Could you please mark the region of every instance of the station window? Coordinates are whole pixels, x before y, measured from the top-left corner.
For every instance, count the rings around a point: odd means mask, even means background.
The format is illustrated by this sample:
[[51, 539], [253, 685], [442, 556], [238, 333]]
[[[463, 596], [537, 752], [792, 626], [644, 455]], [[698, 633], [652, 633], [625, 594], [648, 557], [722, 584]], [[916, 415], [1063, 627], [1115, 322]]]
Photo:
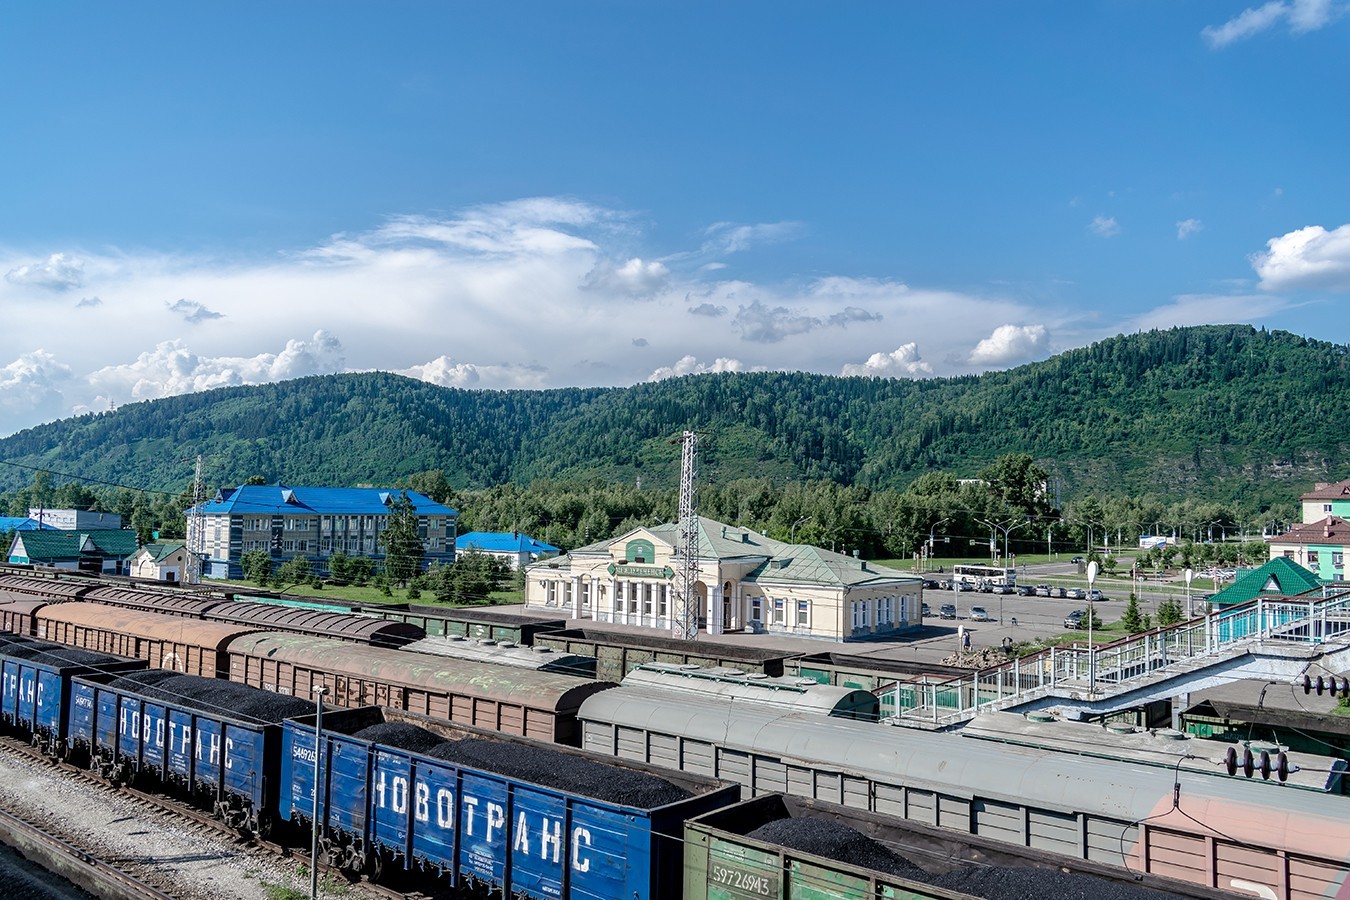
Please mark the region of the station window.
[[781, 599], [775, 599], [773, 602], [773, 623], [777, 625], [785, 625], [785, 601]]
[[806, 600], [799, 600], [797, 603], [796, 622], [797, 626], [805, 628], [809, 627], [810, 623], [810, 601]]
[[751, 599], [751, 613], [750, 617], [753, 622], [763, 622], [763, 612], [762, 610], [763, 602], [762, 598], [756, 597]]

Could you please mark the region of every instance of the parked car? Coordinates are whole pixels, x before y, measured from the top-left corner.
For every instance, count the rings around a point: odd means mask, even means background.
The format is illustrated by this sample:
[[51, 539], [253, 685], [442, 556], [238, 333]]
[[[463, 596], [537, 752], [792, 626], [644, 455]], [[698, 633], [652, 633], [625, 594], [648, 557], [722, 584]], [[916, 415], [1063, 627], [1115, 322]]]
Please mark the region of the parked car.
[[1065, 588], [1057, 586], [1051, 586], [1049, 596], [1053, 598], [1065, 598], [1067, 594]]
[[1088, 599], [1097, 602], [1103, 601], [1109, 599], [1104, 596], [1100, 590], [1095, 589], [1088, 592]]
[[1016, 588], [1017, 595], [1027, 597], [1036, 596], [1036, 587], [1029, 585], [1021, 585]]
[[1071, 588], [1066, 591], [1066, 598], [1069, 599], [1081, 600], [1086, 599], [1085, 592], [1081, 589], [1075, 588]]
[[932, 615], [931, 610], [929, 604], [924, 601], [921, 605], [921, 615], [924, 617], [928, 617]]
[[1016, 593], [1016, 589], [1010, 585], [1005, 584], [1003, 585], [999, 585], [994, 588], [994, 593], [1002, 595], [1012, 595]]
[[923, 579], [923, 585], [925, 589], [938, 589], [940, 585], [939, 581], [935, 579]]
[[991, 582], [983, 581], [978, 584], [977, 590], [980, 592], [989, 593], [994, 592], [995, 588]]
[[1051, 587], [1048, 585], [1041, 584], [1043, 585], [1037, 585], [1034, 590], [1035, 596], [1042, 597], [1051, 597]]
[[957, 619], [957, 612], [955, 604], [945, 604], [940, 607], [940, 612], [939, 614], [941, 619]]
[[1084, 557], [1080, 556], [1074, 556], [1070, 562], [1075, 565], [1084, 563]]
[[[1070, 612], [1064, 619], [1063, 623], [1065, 628], [1078, 629], [1086, 629], [1088, 626], [1088, 610], [1084, 609], [1077, 609]], [[1095, 628], [1100, 628], [1102, 625], [1100, 618], [1094, 615], [1093, 620], [1093, 624]]]
[[968, 591], [973, 591], [974, 587], [968, 583], [961, 581], [953, 581], [951, 584], [951, 589], [957, 592]]
[[986, 622], [991, 621], [989, 614], [983, 607], [975, 606], [970, 609], [969, 620], [977, 622]]

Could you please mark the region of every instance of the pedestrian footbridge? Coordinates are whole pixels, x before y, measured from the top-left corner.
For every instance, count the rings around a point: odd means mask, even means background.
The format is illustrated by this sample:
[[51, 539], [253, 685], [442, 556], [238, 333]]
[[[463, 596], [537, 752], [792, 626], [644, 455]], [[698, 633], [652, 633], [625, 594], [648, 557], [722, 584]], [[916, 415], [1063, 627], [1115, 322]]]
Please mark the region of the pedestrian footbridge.
[[1140, 634], [1106, 645], [1057, 647], [955, 678], [919, 676], [879, 688], [885, 720], [892, 724], [931, 729], [955, 728], [987, 710], [1027, 711], [1054, 706], [1069, 718], [1114, 712], [1243, 678], [1293, 682], [1309, 671], [1340, 672], [1350, 666], [1350, 592], [1328, 598], [1262, 598], [1173, 626]]

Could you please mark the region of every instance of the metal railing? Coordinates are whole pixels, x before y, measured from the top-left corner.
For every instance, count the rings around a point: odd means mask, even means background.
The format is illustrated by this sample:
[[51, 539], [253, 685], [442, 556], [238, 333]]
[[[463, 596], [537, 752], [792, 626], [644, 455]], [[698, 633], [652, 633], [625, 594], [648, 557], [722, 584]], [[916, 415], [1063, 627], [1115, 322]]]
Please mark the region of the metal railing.
[[973, 718], [981, 709], [998, 708], [1037, 698], [1059, 687], [1078, 689], [1093, 685], [1100, 691], [1193, 660], [1211, 657], [1257, 641], [1321, 642], [1350, 633], [1350, 592], [1331, 597], [1311, 599], [1261, 598], [1166, 628], [1152, 630], [1101, 646], [1058, 646], [966, 675], [943, 679], [926, 676], [900, 680], [875, 690], [882, 702], [883, 719], [918, 720], [940, 725], [953, 724]]

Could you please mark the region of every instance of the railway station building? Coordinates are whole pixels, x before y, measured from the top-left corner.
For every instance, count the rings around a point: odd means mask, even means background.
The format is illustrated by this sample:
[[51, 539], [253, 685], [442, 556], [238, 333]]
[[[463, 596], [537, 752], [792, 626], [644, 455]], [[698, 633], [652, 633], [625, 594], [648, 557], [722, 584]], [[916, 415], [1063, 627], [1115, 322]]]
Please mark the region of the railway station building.
[[[755, 531], [698, 518], [698, 579], [696, 583], [699, 629], [714, 634], [731, 632], [768, 633], [841, 641], [897, 632], [921, 625], [922, 578], [817, 547], [777, 541]], [[669, 632], [679, 623], [676, 593], [676, 549], [680, 541], [677, 523], [634, 530], [525, 567], [526, 608], [536, 611], [565, 611], [570, 618], [631, 625]]]

